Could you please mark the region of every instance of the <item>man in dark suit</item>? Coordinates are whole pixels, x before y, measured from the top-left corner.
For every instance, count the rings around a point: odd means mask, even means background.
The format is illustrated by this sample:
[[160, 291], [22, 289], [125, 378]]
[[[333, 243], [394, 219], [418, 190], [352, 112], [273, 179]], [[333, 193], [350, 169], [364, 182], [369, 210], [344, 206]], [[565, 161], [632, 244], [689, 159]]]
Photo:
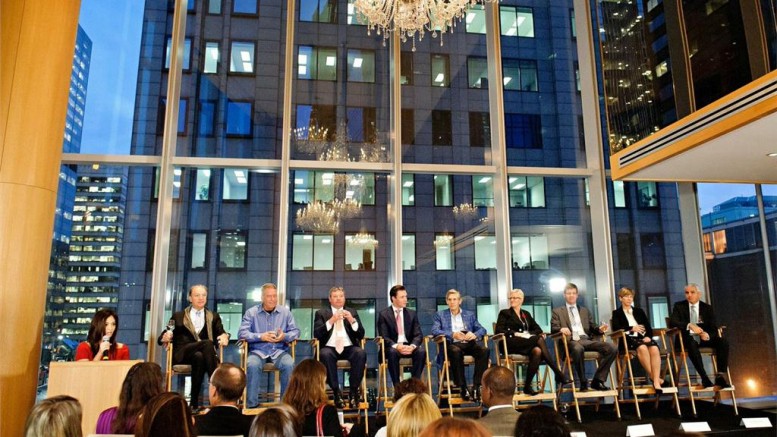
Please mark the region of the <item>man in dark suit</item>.
[[360, 344], [366, 333], [356, 310], [345, 307], [345, 295], [342, 287], [332, 287], [329, 292], [329, 299], [330, 307], [321, 309], [316, 312], [314, 320], [314, 337], [320, 342], [319, 359], [327, 368], [327, 381], [334, 394], [336, 408], [344, 408], [345, 404], [341, 394], [337, 369], [337, 361], [341, 359], [349, 361], [351, 366], [349, 375], [350, 393], [349, 404], [351, 408], [358, 408], [360, 396], [360, 385], [362, 381], [366, 360], [366, 354]]
[[211, 376], [209, 391], [211, 406], [210, 411], [206, 414], [195, 417], [195, 423], [199, 435], [215, 435], [232, 436], [241, 435], [248, 437], [250, 429], [254, 416], [250, 415], [243, 415], [237, 406], [238, 402], [242, 395], [246, 385], [246, 376], [242, 369], [230, 363], [224, 363], [219, 366]]
[[407, 291], [403, 285], [394, 285], [389, 291], [392, 304], [387, 308], [381, 311], [378, 317], [378, 333], [384, 340], [390, 376], [394, 385], [398, 384], [400, 380], [399, 373], [399, 360], [403, 357], [412, 357], [412, 376], [420, 379], [425, 359], [425, 352], [421, 345], [423, 336], [416, 312], [406, 308], [407, 302]]
[[171, 341], [174, 348], [173, 357], [173, 364], [187, 364], [192, 365], [190, 402], [191, 408], [195, 411], [199, 409], [199, 395], [205, 374], [211, 375], [218, 365], [219, 361], [214, 344], [228, 345], [229, 335], [224, 329], [219, 314], [205, 309], [207, 301], [207, 288], [203, 285], [194, 285], [189, 290], [188, 300], [192, 304], [182, 311], [174, 313], [168, 326], [174, 328], [165, 330], [158, 339], [158, 344], [168, 346]]
[[[718, 334], [718, 327], [713, 310], [711, 305], [700, 301], [701, 294], [697, 284], [687, 284], [684, 289], [686, 300], [678, 302], [674, 305], [670, 320], [670, 327], [679, 329], [683, 336], [683, 344], [693, 365], [702, 381], [702, 385], [706, 388], [717, 386], [724, 388], [731, 387], [724, 377], [728, 368], [729, 346], [728, 342]], [[702, 358], [699, 351], [699, 347], [711, 347], [716, 350], [718, 369], [714, 384], [709, 378], [704, 368]]]
[[568, 282], [564, 291], [565, 305], [552, 309], [551, 328], [552, 333], [560, 332], [565, 336], [570, 337], [569, 342], [570, 355], [580, 382], [580, 391], [588, 391], [588, 383], [585, 373], [584, 352], [588, 350], [598, 352], [601, 356], [598, 367], [591, 382], [591, 387], [595, 390], [610, 390], [605, 384], [610, 368], [617, 355], [617, 349], [613, 344], [591, 339], [595, 336], [606, 332], [609, 326], [605, 323], [600, 326], [596, 325], [587, 308], [577, 305], [578, 289], [576, 285]]
[[520, 414], [513, 407], [513, 397], [515, 393], [516, 381], [514, 372], [505, 366], [492, 366], [482, 375], [482, 402], [488, 409], [487, 414], [478, 420], [495, 436], [513, 436], [516, 422]]
[[[448, 308], [437, 312], [434, 317], [434, 321], [431, 332], [433, 336], [445, 336], [450, 369], [455, 384], [460, 387], [462, 400], [468, 401], [471, 397], [476, 403], [480, 397], [480, 381], [484, 372], [488, 368], [489, 354], [489, 349], [482, 345], [482, 338], [486, 335], [486, 331], [477, 320], [475, 313], [461, 308], [461, 295], [457, 290], [451, 289], [446, 294], [446, 301]], [[475, 363], [473, 391], [470, 396], [465, 378], [464, 357], [465, 353], [473, 356]], [[438, 365], [442, 365], [444, 357], [440, 347], [437, 356]]]

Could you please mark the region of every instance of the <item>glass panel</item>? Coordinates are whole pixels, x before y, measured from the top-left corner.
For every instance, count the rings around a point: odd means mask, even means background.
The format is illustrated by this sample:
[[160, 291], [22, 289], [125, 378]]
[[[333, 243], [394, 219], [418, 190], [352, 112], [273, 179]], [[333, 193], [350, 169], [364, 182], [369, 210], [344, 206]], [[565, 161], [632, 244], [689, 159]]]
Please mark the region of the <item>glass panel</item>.
[[637, 204], [639, 208], [654, 208], [658, 207], [658, 193], [656, 183], [652, 182], [637, 182]]
[[[488, 88], [488, 64], [486, 58], [472, 57], [468, 57], [468, 82], [470, 88]], [[505, 83], [507, 83], [508, 79], [505, 79]]]
[[496, 241], [495, 236], [487, 236], [479, 235], [474, 237], [475, 253], [475, 270], [495, 269], [497, 268], [496, 259]]
[[253, 106], [251, 102], [247, 102], [227, 101], [226, 128], [226, 134], [230, 136], [250, 136], [251, 134]]
[[401, 85], [412, 85], [414, 81], [414, 76], [415, 74], [413, 66], [413, 52], [408, 52], [402, 51], [400, 57], [400, 81]]
[[334, 235], [312, 235], [294, 234], [292, 240], [292, 270], [325, 270], [329, 271], [333, 270], [334, 248]]
[[432, 86], [445, 87], [450, 86], [450, 63], [448, 55], [437, 55], [433, 55], [431, 59], [431, 70]]
[[375, 54], [373, 51], [349, 49], [347, 56], [348, 70], [347, 75], [348, 81], [355, 82], [375, 83]]
[[540, 208], [545, 207], [545, 182], [543, 177], [529, 176], [510, 176], [508, 179], [508, 187], [510, 198], [510, 207], [535, 208]]
[[455, 269], [455, 261], [453, 245], [453, 236], [449, 234], [441, 234], [439, 235], [435, 235], [434, 244], [435, 250], [436, 270], [451, 270]]
[[222, 6], [222, 0], [208, 0], [208, 13], [211, 14], [221, 14]]
[[345, 234], [345, 270], [375, 270], [375, 251], [378, 243], [373, 234], [362, 232], [356, 234]]
[[245, 169], [225, 169], [223, 175], [222, 200], [248, 200], [249, 185], [248, 176], [249, 172]]
[[367, 25], [368, 21], [366, 17], [357, 11], [354, 6], [354, 0], [348, 0], [347, 5], [347, 25]]
[[233, 13], [238, 14], [245, 14], [254, 15], [258, 13], [258, 0], [233, 0]]
[[233, 41], [231, 46], [230, 65], [230, 73], [237, 73], [250, 74], [254, 72], [254, 62], [255, 44], [252, 42], [243, 42]]
[[238, 338], [238, 332], [244, 312], [242, 302], [218, 302], [216, 305], [216, 310], [221, 318], [224, 329], [230, 334], [230, 338], [234, 339]]
[[208, 232], [193, 232], [190, 237], [190, 261], [189, 268], [193, 270], [198, 269], [207, 269], [208, 237]]
[[486, 34], [485, 13], [483, 5], [473, 5], [468, 8], [466, 14], [466, 32], [471, 33]]
[[451, 111], [441, 110], [432, 110], [432, 144], [436, 146], [450, 146], [453, 142]]
[[434, 181], [434, 206], [453, 206], [453, 200], [452, 179], [451, 175], [435, 175], [433, 179]]
[[219, 269], [246, 269], [245, 259], [246, 260], [247, 231], [221, 231], [219, 234], [218, 248], [219, 248], [218, 258], [219, 264]]
[[613, 181], [614, 201], [614, 207], [619, 208], [626, 208], [626, 198], [624, 186], [624, 181]]
[[475, 147], [486, 147], [491, 145], [490, 116], [488, 112], [469, 112], [469, 124], [470, 146]]
[[206, 42], [205, 48], [205, 52], [203, 58], [203, 73], [209, 74], [213, 74], [218, 73], [218, 66], [220, 58], [220, 50], [218, 42]]
[[[187, 72], [190, 68], [191, 50], [191, 39], [187, 38], [184, 41], [183, 63], [182, 69]], [[166, 50], [166, 54], [164, 68], [169, 70], [170, 62], [170, 48], [172, 44], [172, 38], [168, 37], [167, 41]]]
[[195, 182], [193, 187], [195, 194], [195, 200], [202, 201], [206, 201], [210, 200], [211, 171], [210, 169], [197, 169], [195, 172]]
[[413, 206], [415, 197], [414, 194], [414, 174], [402, 173], [402, 206]]
[[476, 176], [472, 178], [473, 202], [473, 206], [480, 206], [493, 207], [494, 205], [493, 181], [491, 176]]
[[416, 268], [415, 235], [411, 234], [403, 234], [402, 239], [402, 249], [403, 257], [402, 262], [403, 270], [415, 270]]

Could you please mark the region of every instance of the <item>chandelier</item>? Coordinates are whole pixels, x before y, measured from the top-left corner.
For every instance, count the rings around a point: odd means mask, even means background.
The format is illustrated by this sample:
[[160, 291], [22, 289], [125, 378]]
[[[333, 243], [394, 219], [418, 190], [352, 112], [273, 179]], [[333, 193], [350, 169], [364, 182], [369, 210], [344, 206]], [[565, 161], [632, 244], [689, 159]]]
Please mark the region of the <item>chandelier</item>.
[[361, 205], [359, 201], [352, 199], [348, 198], [343, 200], [335, 199], [331, 204], [331, 208], [339, 218], [344, 219], [351, 218], [355, 217], [361, 213]]
[[463, 19], [466, 9], [479, 3], [489, 3], [496, 0], [355, 0], [354, 8], [368, 20], [368, 36], [373, 29], [379, 35], [383, 35], [384, 43], [388, 39], [389, 33], [398, 32], [402, 43], [409, 38], [413, 41], [413, 51], [415, 51], [415, 39], [417, 34], [420, 42], [423, 38], [426, 32], [431, 32], [434, 39], [439, 31], [441, 37], [440, 44], [443, 44], [442, 35], [447, 32], [452, 32], [455, 25]]
[[472, 205], [468, 203], [463, 203], [458, 206], [453, 206], [453, 212], [455, 219], [467, 220], [471, 220], [477, 217], [478, 213], [478, 207]]
[[336, 234], [339, 230], [339, 219], [335, 210], [329, 205], [320, 201], [315, 201], [307, 205], [303, 208], [297, 211], [295, 222], [299, 228], [308, 231], [319, 233], [329, 233]]
[[359, 232], [349, 238], [348, 243], [350, 245], [356, 246], [360, 246], [372, 248], [377, 247], [379, 243], [372, 234], [364, 232]]
[[442, 235], [438, 235], [435, 237], [434, 246], [437, 247], [445, 247], [450, 246], [452, 241], [453, 241], [453, 235], [448, 234], [444, 234]]

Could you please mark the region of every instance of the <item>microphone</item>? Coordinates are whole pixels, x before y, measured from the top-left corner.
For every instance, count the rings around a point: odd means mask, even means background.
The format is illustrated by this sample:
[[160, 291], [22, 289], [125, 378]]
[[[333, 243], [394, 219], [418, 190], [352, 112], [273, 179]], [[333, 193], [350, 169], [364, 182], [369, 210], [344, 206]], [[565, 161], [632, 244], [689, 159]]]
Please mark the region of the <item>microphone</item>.
[[[111, 337], [110, 335], [104, 335], [102, 338], [102, 342], [106, 342], [110, 343]], [[109, 357], [107, 353], [104, 353], [102, 357], [102, 360], [109, 360]]]
[[173, 332], [175, 328], [175, 321], [172, 317], [168, 322], [167, 326], [166, 327], [166, 331], [171, 332]]

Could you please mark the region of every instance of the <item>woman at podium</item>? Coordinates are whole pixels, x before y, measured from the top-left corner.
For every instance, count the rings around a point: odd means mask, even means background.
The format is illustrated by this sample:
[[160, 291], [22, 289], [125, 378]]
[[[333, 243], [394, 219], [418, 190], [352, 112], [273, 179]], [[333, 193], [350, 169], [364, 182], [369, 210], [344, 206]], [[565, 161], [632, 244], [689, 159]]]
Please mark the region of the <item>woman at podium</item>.
[[88, 333], [87, 340], [79, 344], [76, 351], [75, 360], [80, 361], [129, 360], [129, 348], [124, 344], [116, 342], [118, 328], [118, 317], [114, 310], [106, 308], [97, 311], [92, 320]]

